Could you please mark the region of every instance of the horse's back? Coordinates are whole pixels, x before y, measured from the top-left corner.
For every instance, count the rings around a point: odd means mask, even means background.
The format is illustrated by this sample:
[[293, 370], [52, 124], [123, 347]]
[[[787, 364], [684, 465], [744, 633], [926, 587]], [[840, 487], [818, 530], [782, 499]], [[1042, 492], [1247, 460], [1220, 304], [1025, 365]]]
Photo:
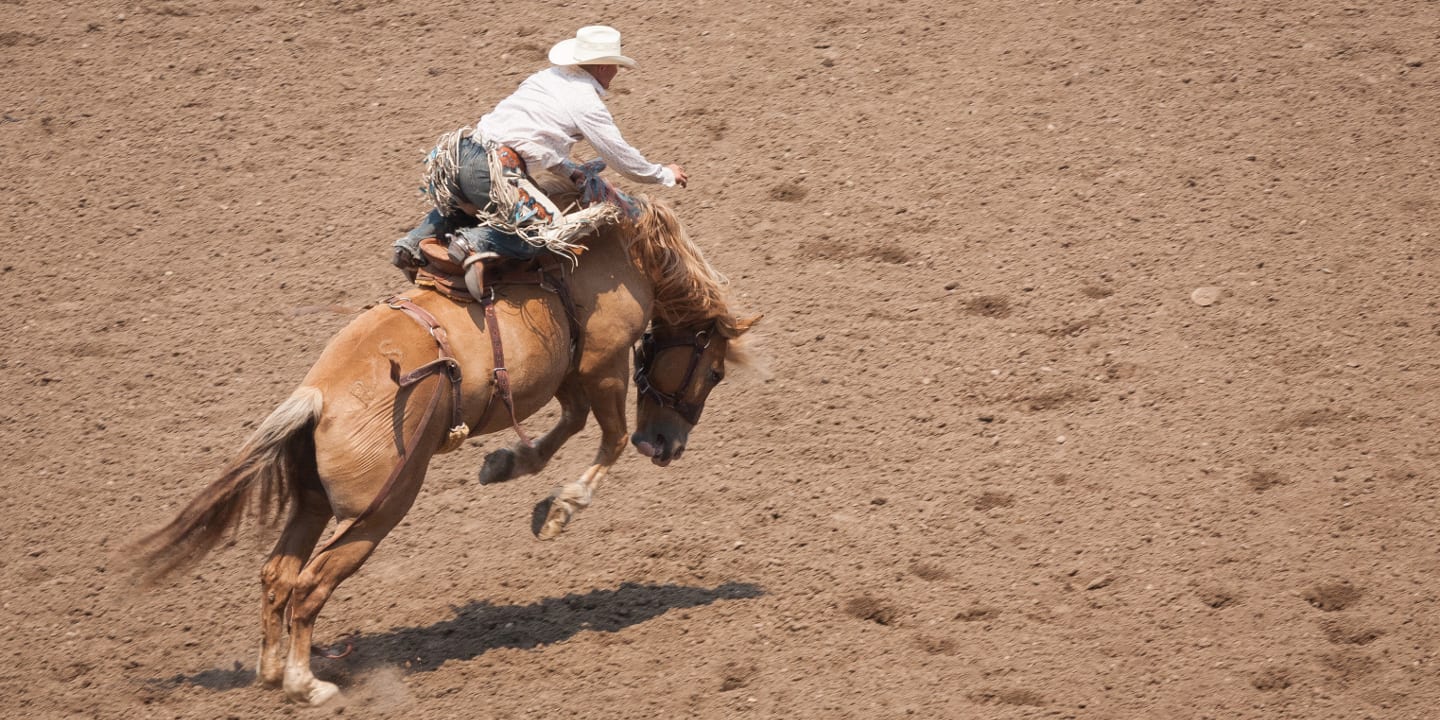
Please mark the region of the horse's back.
[[[492, 412], [486, 428], [477, 427], [487, 406], [491, 404], [496, 354], [483, 307], [475, 303], [460, 303], [431, 291], [417, 288], [403, 295], [434, 318], [440, 329], [434, 336], [418, 320], [383, 302], [361, 314], [333, 337], [303, 382], [321, 389], [326, 398], [326, 418], [347, 417], [350, 430], [361, 431], [380, 421], [389, 422], [400, 391], [399, 378], [442, 357], [437, 335], [445, 339], [445, 350], [461, 368], [463, 417], [477, 433], [508, 426], [508, 413]], [[498, 289], [495, 313], [500, 333], [502, 353], [519, 416], [529, 415], [541, 408], [553, 395], [570, 366], [571, 337], [566, 311], [555, 294], [535, 286], [514, 285]], [[417, 399], [428, 398], [434, 380], [426, 380]], [[408, 418], [421, 403], [410, 401], [404, 410]]]

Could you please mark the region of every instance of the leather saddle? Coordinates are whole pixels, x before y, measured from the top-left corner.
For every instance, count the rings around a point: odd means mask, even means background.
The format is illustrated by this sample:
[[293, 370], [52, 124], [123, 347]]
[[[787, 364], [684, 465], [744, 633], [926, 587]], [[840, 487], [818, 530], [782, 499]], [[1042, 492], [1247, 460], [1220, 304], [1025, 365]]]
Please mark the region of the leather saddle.
[[467, 266], [465, 258], [458, 259], [452, 254], [450, 246], [433, 237], [423, 239], [418, 247], [426, 259], [426, 265], [416, 268], [415, 285], [436, 291], [458, 302], [493, 301], [493, 288], [498, 285], [539, 285], [553, 291], [555, 284], [564, 282], [565, 269], [561, 258], [551, 253], [543, 253], [532, 259], [514, 259], [492, 254], [477, 267]]

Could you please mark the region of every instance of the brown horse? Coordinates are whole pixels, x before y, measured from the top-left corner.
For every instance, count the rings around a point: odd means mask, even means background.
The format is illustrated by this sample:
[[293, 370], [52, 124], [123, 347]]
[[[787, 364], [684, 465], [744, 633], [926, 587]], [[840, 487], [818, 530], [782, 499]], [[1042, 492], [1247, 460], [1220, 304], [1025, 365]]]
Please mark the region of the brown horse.
[[[164, 527], [135, 543], [144, 574], [153, 581], [207, 554], [254, 506], [262, 524], [284, 515], [284, 528], [261, 573], [263, 638], [257, 676], [268, 686], [282, 685], [291, 700], [318, 706], [338, 693], [336, 685], [315, 678], [310, 666], [314, 620], [339, 583], [356, 571], [409, 510], [422, 484], [430, 457], [454, 444], [449, 412], [457, 396], [472, 437], [512, 426], [507, 412], [490, 412], [497, 378], [490, 332], [501, 334], [516, 418], [523, 419], [557, 398], [562, 412], [557, 425], [538, 438], [489, 453], [479, 475], [484, 484], [538, 472], [593, 412], [603, 434], [593, 465], [551, 494], [539, 538], [553, 538], [586, 506], [625, 446], [629, 352], [644, 335], [637, 357], [637, 449], [661, 466], [680, 456], [707, 395], [723, 376], [726, 362], [744, 362], [744, 334], [756, 318], [740, 320], [729, 310], [722, 277], [710, 267], [667, 206], [651, 201], [637, 221], [603, 227], [567, 281], [575, 312], [573, 325], [559, 296], [538, 286], [504, 285], [494, 305], [498, 322], [487, 323], [484, 310], [420, 289], [408, 296], [444, 329], [433, 332], [394, 305], [378, 305], [356, 318], [331, 341], [298, 388], [253, 433], [228, 469]], [[445, 339], [461, 372], [458, 395], [451, 390], [453, 374], [417, 372], [437, 360], [437, 335]], [[317, 551], [317, 543], [332, 517], [336, 527]], [[289, 648], [280, 641], [288, 628]]]

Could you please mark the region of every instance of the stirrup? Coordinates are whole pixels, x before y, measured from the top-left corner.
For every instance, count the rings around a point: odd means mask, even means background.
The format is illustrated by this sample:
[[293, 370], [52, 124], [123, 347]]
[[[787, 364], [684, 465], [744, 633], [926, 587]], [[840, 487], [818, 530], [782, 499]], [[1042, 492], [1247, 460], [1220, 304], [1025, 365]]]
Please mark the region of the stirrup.
[[463, 260], [462, 266], [468, 270], [470, 266], [479, 263], [483, 265], [492, 265], [499, 261], [503, 260], [504, 256], [497, 252], [492, 250], [487, 250], [483, 251], [475, 251]]
[[484, 286], [484, 268], [503, 258], [500, 254], [491, 250], [471, 252], [463, 261], [463, 278], [467, 289], [477, 302], [484, 303], [494, 298], [493, 288]]

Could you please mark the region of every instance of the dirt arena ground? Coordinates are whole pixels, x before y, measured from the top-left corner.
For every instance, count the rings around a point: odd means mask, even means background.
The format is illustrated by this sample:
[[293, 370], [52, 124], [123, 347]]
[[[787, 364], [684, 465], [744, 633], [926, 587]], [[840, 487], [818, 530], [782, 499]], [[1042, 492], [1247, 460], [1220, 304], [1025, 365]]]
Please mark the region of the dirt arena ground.
[[[5, 304], [0, 363], [0, 716], [18, 718], [1161, 718], [1431, 718], [1440, 704], [1437, 423], [1440, 419], [1440, 195], [1440, 5], [1422, 0], [1205, 2], [689, 2], [109, 1], [0, 0], [0, 294]], [[271, 538], [248, 533], [169, 585], [138, 595], [119, 571], [123, 544], [163, 522], [214, 476], [255, 424], [289, 393], [345, 316], [306, 307], [367, 304], [405, 286], [386, 260], [389, 244], [420, 215], [419, 161], [439, 133], [472, 121], [543, 62], [548, 45], [597, 20], [618, 25], [641, 70], [621, 74], [610, 104], [628, 138], [655, 160], [685, 164], [691, 189], [662, 190], [760, 325], [770, 373], [735, 373], [716, 393], [683, 461], [662, 470], [630, 451], [593, 507], [554, 543], [530, 536], [531, 505], [590, 461], [599, 434], [587, 428], [541, 476], [483, 488], [473, 481], [483, 454], [514, 436], [490, 436], [436, 462], [413, 512], [323, 612], [317, 642], [356, 644], [353, 656], [315, 663], [345, 694], [334, 706], [302, 709], [251, 683], [258, 636], [258, 570]]]

